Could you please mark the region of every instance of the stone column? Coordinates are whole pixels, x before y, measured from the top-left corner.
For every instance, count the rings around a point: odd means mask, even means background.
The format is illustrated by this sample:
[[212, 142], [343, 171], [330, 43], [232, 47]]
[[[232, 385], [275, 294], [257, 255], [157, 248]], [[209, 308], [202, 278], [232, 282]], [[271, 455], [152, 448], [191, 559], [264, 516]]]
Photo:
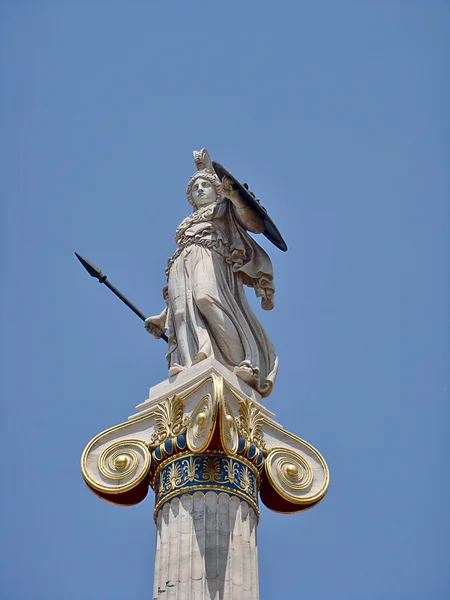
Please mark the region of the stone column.
[[211, 491], [197, 491], [192, 494], [184, 494], [168, 501], [159, 509], [156, 517], [157, 531], [153, 600], [167, 599], [218, 600], [255, 600], [259, 599], [256, 531], [257, 525], [257, 516], [254, 509], [242, 498], [227, 493]]

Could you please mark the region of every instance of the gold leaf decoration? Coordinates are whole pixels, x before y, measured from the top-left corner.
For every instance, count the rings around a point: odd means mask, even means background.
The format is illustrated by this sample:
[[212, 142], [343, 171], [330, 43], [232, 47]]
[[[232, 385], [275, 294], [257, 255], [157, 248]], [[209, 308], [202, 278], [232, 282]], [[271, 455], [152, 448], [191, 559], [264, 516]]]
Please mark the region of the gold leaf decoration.
[[168, 492], [180, 486], [182, 482], [181, 471], [181, 467], [179, 463], [172, 462], [170, 465], [168, 470], [167, 477], [166, 488]]
[[165, 487], [164, 475], [164, 471], [159, 474], [158, 481], [158, 489], [159, 493], [164, 493], [167, 491]]
[[239, 470], [238, 463], [231, 458], [227, 458], [224, 463], [224, 469], [226, 473], [226, 478], [232, 485], [237, 483], [237, 477]]
[[201, 401], [203, 402], [202, 406], [195, 411], [196, 415], [195, 420], [192, 425], [195, 438], [200, 439], [204, 438], [206, 432], [209, 428], [208, 417], [209, 417], [211, 400], [210, 399], [210, 395], [208, 395]]
[[239, 442], [238, 428], [237, 427], [236, 420], [231, 410], [228, 400], [223, 395], [221, 404], [220, 427], [221, 442], [224, 449], [227, 454], [235, 454], [237, 450]]
[[241, 471], [240, 476], [240, 485], [242, 489], [246, 492], [250, 494], [254, 493], [253, 492], [252, 480], [251, 473], [247, 466], [244, 466]]
[[151, 440], [151, 444], [155, 445], [163, 443], [168, 439], [179, 435], [187, 431], [188, 417], [183, 417], [183, 405], [180, 399], [176, 395], [159, 404], [155, 411], [155, 418], [157, 426], [157, 431], [153, 433]]
[[183, 460], [182, 464], [184, 471], [186, 475], [186, 479], [188, 482], [199, 481], [197, 476], [197, 472], [200, 466], [200, 458], [195, 458], [191, 456], [188, 458]]
[[239, 407], [239, 417], [236, 419], [238, 427], [239, 433], [246, 441], [253, 444], [262, 451], [266, 449], [266, 444], [264, 439], [262, 425], [263, 427], [264, 418], [259, 408], [256, 407], [253, 402], [246, 399], [240, 402]]
[[265, 465], [265, 470], [267, 478], [270, 484], [283, 499], [296, 504], [307, 504], [321, 497], [325, 492], [328, 485], [328, 481], [324, 482], [324, 486], [320, 492], [311, 493], [314, 477], [313, 470], [306, 457], [297, 452], [286, 448], [272, 448], [268, 454]]
[[203, 467], [203, 480], [208, 481], [214, 482], [220, 481], [221, 476], [220, 469], [220, 459], [210, 456], [208, 456], [205, 461]]
[[213, 399], [212, 395], [209, 393], [203, 396], [190, 415], [189, 427], [186, 434], [188, 449], [194, 452], [199, 453], [207, 449], [211, 440], [213, 434], [216, 421], [217, 411], [217, 404]]

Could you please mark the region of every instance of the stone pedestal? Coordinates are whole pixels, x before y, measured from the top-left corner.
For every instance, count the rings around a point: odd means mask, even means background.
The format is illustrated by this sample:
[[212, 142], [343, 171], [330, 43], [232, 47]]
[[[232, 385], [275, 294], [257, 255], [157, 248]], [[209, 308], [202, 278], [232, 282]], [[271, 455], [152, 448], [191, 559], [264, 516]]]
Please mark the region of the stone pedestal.
[[326, 493], [329, 481], [328, 469], [322, 456], [309, 444], [286, 430], [273, 419], [274, 415], [263, 406], [259, 395], [214, 359], [208, 359], [151, 389], [149, 397], [127, 421], [96, 436], [87, 446], [82, 457], [82, 474], [89, 488], [103, 499], [122, 505], [136, 504], [145, 497], [150, 486], [155, 492], [155, 520], [157, 527], [157, 543], [153, 600], [167, 598], [210, 600], [253, 600], [259, 597], [258, 589], [256, 527], [259, 519], [258, 496], [269, 509], [287, 513], [300, 512], [318, 503]]

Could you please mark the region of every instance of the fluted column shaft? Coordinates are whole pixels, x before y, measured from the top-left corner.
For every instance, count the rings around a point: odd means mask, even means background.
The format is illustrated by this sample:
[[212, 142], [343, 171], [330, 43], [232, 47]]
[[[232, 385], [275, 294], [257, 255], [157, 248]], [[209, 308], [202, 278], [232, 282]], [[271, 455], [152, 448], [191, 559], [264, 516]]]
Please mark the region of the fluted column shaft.
[[211, 491], [198, 491], [172, 498], [161, 507], [156, 517], [157, 531], [153, 600], [171, 599], [186, 600], [258, 600], [259, 596], [256, 534], [257, 516], [254, 510], [246, 501], [235, 495]]

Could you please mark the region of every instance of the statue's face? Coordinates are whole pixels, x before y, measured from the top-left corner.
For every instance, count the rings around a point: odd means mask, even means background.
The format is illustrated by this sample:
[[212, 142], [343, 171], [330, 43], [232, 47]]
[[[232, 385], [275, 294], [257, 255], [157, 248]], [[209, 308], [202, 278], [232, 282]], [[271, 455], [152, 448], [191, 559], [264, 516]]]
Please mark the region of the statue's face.
[[192, 197], [195, 203], [198, 207], [208, 205], [214, 203], [216, 200], [216, 193], [213, 185], [206, 179], [199, 177], [195, 182], [192, 188]]

